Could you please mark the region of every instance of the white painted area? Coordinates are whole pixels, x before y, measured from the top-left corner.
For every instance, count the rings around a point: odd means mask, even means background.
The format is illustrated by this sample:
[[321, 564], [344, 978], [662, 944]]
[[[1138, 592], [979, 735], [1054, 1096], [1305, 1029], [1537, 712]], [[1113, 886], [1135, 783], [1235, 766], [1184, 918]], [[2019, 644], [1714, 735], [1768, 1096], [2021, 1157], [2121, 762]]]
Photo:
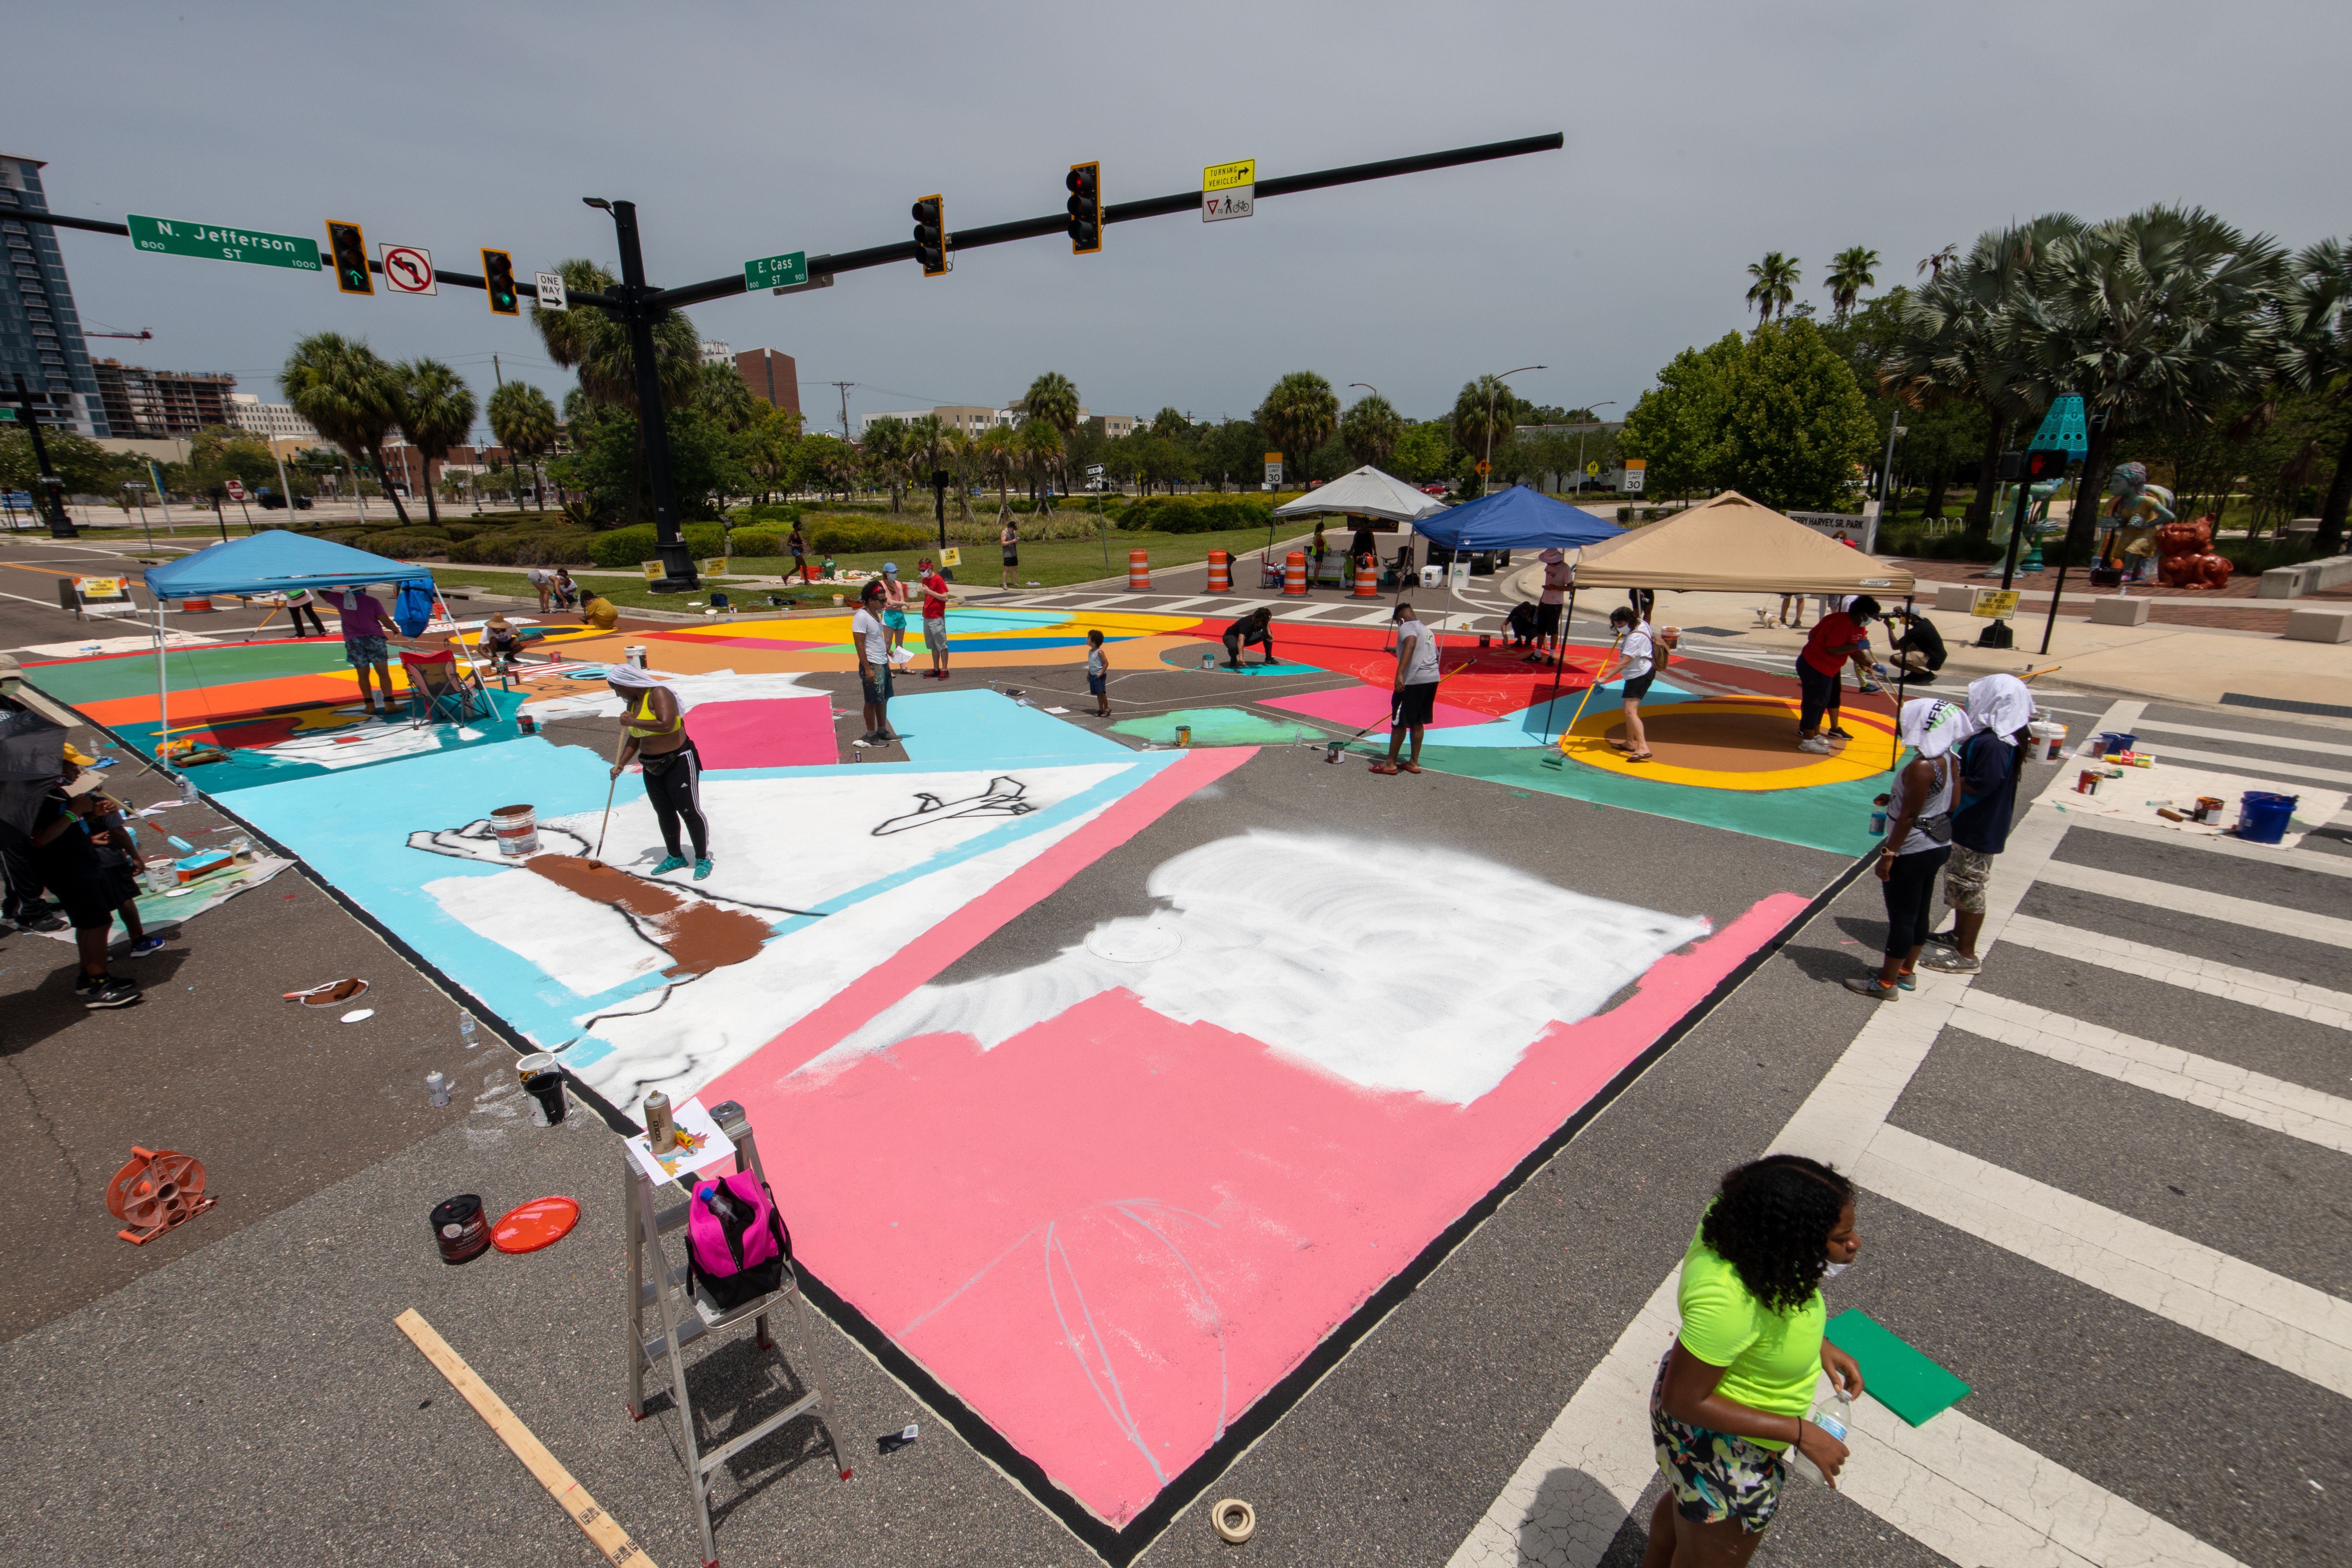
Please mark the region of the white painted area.
[[589, 997], [667, 966], [672, 960], [661, 947], [629, 936], [612, 910], [579, 897], [545, 878], [517, 867], [490, 875], [445, 877], [423, 885], [446, 913], [486, 939], [499, 943], [580, 997]]
[[[802, 684], [798, 675], [790, 672], [742, 674], [728, 668], [697, 675], [649, 671], [678, 697], [682, 712], [706, 702], [767, 700], [821, 694], [824, 689]], [[599, 683], [581, 682], [583, 689], [526, 703], [519, 711], [538, 718], [593, 716], [614, 717], [624, 711], [623, 700]]]
[[2316, 1089], [1972, 988], [1962, 993], [1953, 1026], [2000, 1043], [2344, 1152], [2352, 1153], [2352, 1102]]
[[[1572, 893], [1496, 861], [1438, 847], [1256, 830], [1191, 849], [1155, 868], [1145, 889], [1167, 911], [1109, 921], [1047, 963], [1013, 973], [953, 985], [922, 987], [827, 1053], [835, 1060], [933, 1032], [966, 1033], [988, 1049], [1097, 994], [1122, 987], [1177, 1022], [1216, 1024], [1366, 1089], [1415, 1092], [1465, 1105], [1493, 1089], [1551, 1023], [1582, 1020], [1664, 955], [1706, 934], [1707, 923]], [[1108, 961], [1088, 949], [1095, 942], [1141, 941], [1148, 927], [1173, 927], [1181, 942], [1163, 958], [1142, 963]], [[1494, 911], [1511, 911], [1512, 962], [1494, 963]]]
[[2003, 938], [2058, 955], [2152, 979], [2204, 994], [2308, 1019], [2337, 1028], [2352, 1029], [2352, 994], [2194, 955], [2174, 952], [2018, 913], [2010, 920]]
[[2174, 1321], [2340, 1394], [2352, 1395], [2352, 1303], [2037, 1181], [1890, 1125], [1879, 1128], [1853, 1173], [1867, 1188], [1937, 1220]]
[[[151, 650], [155, 646], [152, 632], [144, 635], [103, 637], [24, 647], [15, 650], [45, 658], [70, 658], [93, 655], [114, 655]], [[171, 647], [203, 647], [215, 642], [215, 637], [171, 630], [166, 633], [166, 645]]]
[[2265, 931], [2345, 947], [2352, 947], [2352, 921], [2227, 896], [2207, 890], [2071, 863], [2053, 861], [2041, 873], [2040, 881], [2174, 912], [2226, 921]]
[[[332, 770], [371, 764], [401, 756], [415, 755], [441, 750], [446, 739], [460, 738], [439, 724], [411, 725], [405, 722], [376, 723], [355, 729], [298, 733], [273, 744], [247, 749], [253, 754], [286, 763], [308, 764]], [[470, 731], [462, 738], [479, 739], [479, 731]]]
[[2147, 720], [2137, 721], [2132, 727], [2133, 733], [2182, 734], [2197, 738], [2275, 749], [2352, 758], [2352, 743], [2340, 744], [2264, 734], [2257, 732]]

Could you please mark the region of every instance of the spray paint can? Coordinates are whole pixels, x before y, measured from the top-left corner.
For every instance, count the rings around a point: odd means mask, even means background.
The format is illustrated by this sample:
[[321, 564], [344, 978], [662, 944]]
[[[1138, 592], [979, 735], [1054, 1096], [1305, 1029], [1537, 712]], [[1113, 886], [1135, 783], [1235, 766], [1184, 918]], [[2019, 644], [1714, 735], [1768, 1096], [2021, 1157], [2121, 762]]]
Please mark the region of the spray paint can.
[[428, 1093], [429, 1103], [436, 1108], [446, 1107], [450, 1100], [449, 1081], [445, 1074], [436, 1070], [428, 1074], [425, 1081]]
[[484, 1216], [481, 1200], [477, 1194], [460, 1194], [436, 1205], [431, 1212], [430, 1222], [440, 1254], [446, 1264], [462, 1264], [487, 1251], [490, 1244], [489, 1229]]
[[656, 1154], [673, 1153], [677, 1146], [677, 1134], [670, 1102], [665, 1093], [656, 1090], [647, 1096], [643, 1105], [644, 1121], [651, 1151]]
[[182, 804], [194, 804], [198, 797], [198, 790], [192, 777], [184, 772], [179, 777], [179, 794]]
[[1192, 728], [1188, 725], [1179, 725], [1175, 731], [1175, 744], [1181, 748], [1189, 748], [1192, 743]]

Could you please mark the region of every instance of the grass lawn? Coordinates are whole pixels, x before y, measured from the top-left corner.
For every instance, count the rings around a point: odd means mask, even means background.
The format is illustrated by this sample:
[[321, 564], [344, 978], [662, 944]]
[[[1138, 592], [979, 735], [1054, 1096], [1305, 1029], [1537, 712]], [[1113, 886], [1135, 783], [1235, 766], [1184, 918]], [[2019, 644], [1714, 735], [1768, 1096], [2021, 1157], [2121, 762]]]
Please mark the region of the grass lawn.
[[[1050, 587], [1125, 575], [1130, 549], [1147, 549], [1153, 570], [1202, 562], [1212, 550], [1225, 549], [1239, 560], [1266, 546], [1266, 531], [1254, 529], [1184, 534], [1111, 530], [1107, 539], [1023, 541], [1015, 577], [1020, 587], [1033, 583]], [[961, 586], [992, 589], [1002, 584], [999, 547], [992, 543], [961, 545], [963, 563], [955, 574]], [[911, 576], [917, 563], [933, 546], [908, 550], [834, 556], [837, 570], [877, 573], [886, 562], [896, 562], [902, 575]], [[792, 568], [790, 557], [735, 557], [738, 571], [781, 575]], [[1276, 530], [1279, 543], [1307, 536], [1286, 525]], [[1335, 548], [1344, 548], [1346, 541], [1335, 532]]]

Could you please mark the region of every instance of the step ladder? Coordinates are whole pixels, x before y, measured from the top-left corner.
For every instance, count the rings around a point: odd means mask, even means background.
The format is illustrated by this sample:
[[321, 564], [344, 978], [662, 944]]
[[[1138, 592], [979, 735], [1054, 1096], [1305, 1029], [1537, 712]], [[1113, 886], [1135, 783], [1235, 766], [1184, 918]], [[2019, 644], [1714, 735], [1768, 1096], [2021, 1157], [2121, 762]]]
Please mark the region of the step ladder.
[[[646, 1377], [667, 1363], [672, 1394], [680, 1415], [706, 1568], [717, 1568], [709, 1507], [710, 1477], [719, 1466], [781, 1427], [813, 1411], [818, 1415], [837, 1477], [846, 1482], [854, 1473], [841, 1455], [835, 1428], [837, 1408], [826, 1393], [811, 1352], [807, 1311], [793, 1264], [786, 1263], [780, 1289], [722, 1310], [692, 1291], [684, 1262], [673, 1268], [659, 1238], [688, 1225], [689, 1201], [663, 1207], [664, 1199], [678, 1195], [679, 1184], [651, 1182], [625, 1145], [620, 1152], [627, 1177], [627, 1409], [633, 1420], [644, 1419]], [[708, 1334], [751, 1321], [759, 1351], [779, 1350], [768, 1320], [788, 1297], [794, 1313], [796, 1357], [782, 1359], [788, 1382], [795, 1365], [805, 1391], [799, 1398], [707, 1452], [692, 1402], [681, 1349]], [[710, 1109], [713, 1121], [736, 1146], [735, 1167], [767, 1182], [752, 1131], [741, 1105], [729, 1100]], [[648, 1322], [647, 1308], [658, 1308], [658, 1322]]]

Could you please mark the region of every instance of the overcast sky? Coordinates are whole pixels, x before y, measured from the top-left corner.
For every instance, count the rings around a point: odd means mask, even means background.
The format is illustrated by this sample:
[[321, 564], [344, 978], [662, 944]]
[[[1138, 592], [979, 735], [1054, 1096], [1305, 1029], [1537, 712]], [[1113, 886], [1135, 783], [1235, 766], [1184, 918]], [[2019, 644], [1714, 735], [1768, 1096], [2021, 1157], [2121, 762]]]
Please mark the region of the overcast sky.
[[[116, 219], [133, 212], [314, 237], [337, 217], [470, 273], [484, 245], [509, 249], [522, 272], [577, 255], [615, 266], [611, 223], [581, 195], [635, 198], [656, 283], [695, 282], [773, 252], [844, 250], [907, 238], [911, 199], [943, 191], [951, 229], [1055, 211], [1068, 163], [1099, 157], [1108, 202], [1197, 189], [1204, 163], [1255, 156], [1263, 178], [1560, 130], [1566, 151], [1263, 202], [1254, 218], [1206, 226], [1189, 214], [1109, 227], [1103, 254], [1076, 258], [1058, 237], [971, 252], [940, 280], [907, 263], [844, 276], [830, 291], [728, 299], [691, 311], [704, 337], [795, 354], [813, 426], [839, 421], [834, 380], [854, 382], [849, 412], [1003, 401], [1048, 368], [1069, 374], [1094, 412], [1246, 414], [1286, 371], [1374, 384], [1409, 416], [1435, 416], [1475, 374], [1541, 362], [1513, 384], [1538, 403], [1630, 405], [1671, 354], [1741, 325], [1747, 265], [1771, 248], [1803, 258], [1803, 297], [1817, 300], [1831, 254], [1856, 243], [1881, 252], [1880, 288], [1910, 279], [1918, 258], [2007, 220], [2056, 208], [2096, 219], [2158, 201], [2197, 203], [2294, 246], [2352, 230], [2339, 73], [2352, 37], [2352, 6], [2332, 4], [1730, 4], [965, 5], [408, 4], [80, 5], [11, 8], [0, 151], [39, 159], [55, 211]], [[86, 328], [154, 331], [152, 342], [92, 342], [92, 353], [166, 369], [226, 370], [265, 396], [291, 342], [319, 329], [362, 335], [384, 355], [443, 357], [488, 395], [492, 357], [560, 397], [571, 380], [545, 361], [529, 321], [491, 317], [475, 289], [428, 299], [341, 297], [324, 275], [137, 254], [116, 237], [60, 235]]]

